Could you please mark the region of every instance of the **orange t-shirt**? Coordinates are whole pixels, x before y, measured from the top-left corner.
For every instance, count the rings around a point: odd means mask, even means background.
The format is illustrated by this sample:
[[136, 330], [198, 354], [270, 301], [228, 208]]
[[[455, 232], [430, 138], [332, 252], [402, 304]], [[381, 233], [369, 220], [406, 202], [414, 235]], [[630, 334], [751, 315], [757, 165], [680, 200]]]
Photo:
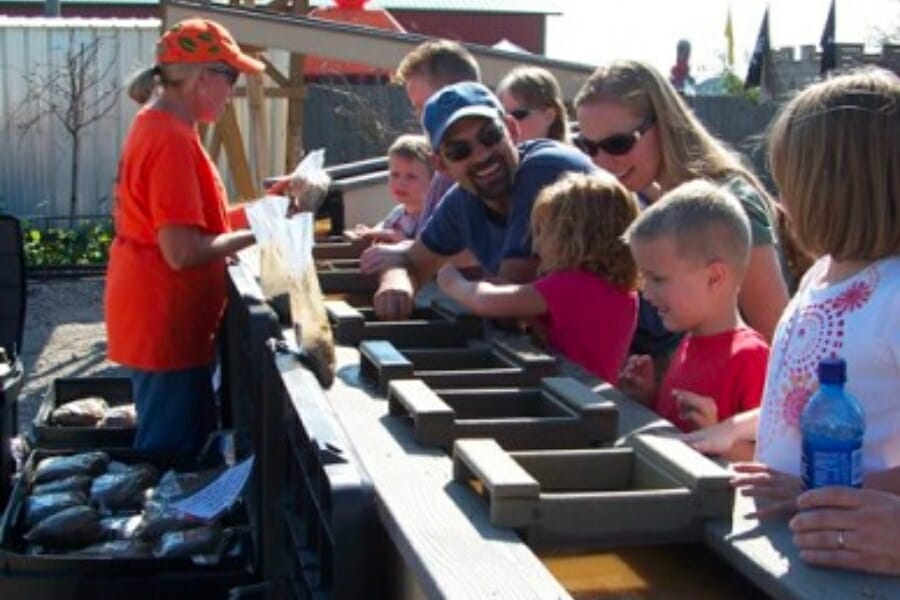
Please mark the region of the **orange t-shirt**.
[[[137, 114], [126, 139], [119, 167], [114, 214], [116, 236], [111, 247], [107, 273], [105, 305], [109, 359], [124, 365], [144, 370], [176, 370], [210, 364], [214, 357], [215, 333], [226, 302], [224, 259], [178, 271], [172, 269], [163, 257], [156, 237], [160, 228], [169, 225], [195, 226], [209, 235], [231, 231], [226, 193], [216, 168], [205, 151], [196, 130], [169, 113], [145, 107]], [[244, 223], [243, 214], [234, 214], [234, 224]]]

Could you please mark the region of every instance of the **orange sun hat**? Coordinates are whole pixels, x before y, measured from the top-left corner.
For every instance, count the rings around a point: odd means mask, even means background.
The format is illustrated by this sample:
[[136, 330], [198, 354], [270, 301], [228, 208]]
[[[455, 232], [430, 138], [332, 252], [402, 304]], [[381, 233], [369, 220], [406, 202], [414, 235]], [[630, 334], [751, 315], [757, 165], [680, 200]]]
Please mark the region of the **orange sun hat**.
[[244, 73], [259, 73], [265, 70], [264, 63], [243, 53], [231, 35], [221, 24], [205, 19], [194, 18], [179, 22], [164, 33], [157, 44], [157, 64], [184, 63], [209, 63], [220, 62], [225, 63]]

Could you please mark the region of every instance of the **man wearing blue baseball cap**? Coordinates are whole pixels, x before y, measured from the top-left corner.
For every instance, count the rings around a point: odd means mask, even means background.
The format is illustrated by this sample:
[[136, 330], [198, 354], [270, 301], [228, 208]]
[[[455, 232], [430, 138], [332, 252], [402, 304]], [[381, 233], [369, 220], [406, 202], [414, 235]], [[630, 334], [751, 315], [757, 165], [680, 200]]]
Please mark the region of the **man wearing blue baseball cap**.
[[518, 130], [516, 121], [505, 114], [499, 100], [481, 83], [463, 82], [444, 87], [428, 99], [423, 110], [422, 123], [432, 145], [435, 167], [457, 183], [447, 193], [419, 237], [403, 254], [404, 267], [384, 270], [374, 301], [375, 312], [381, 319], [405, 319], [411, 314], [416, 290], [431, 278], [450, 257], [464, 250], [470, 250], [488, 274], [514, 283], [533, 280], [537, 262], [532, 253], [529, 226], [531, 207], [541, 190], [567, 172], [593, 172], [597, 169], [586, 156], [572, 147], [550, 140], [534, 140], [515, 146]]

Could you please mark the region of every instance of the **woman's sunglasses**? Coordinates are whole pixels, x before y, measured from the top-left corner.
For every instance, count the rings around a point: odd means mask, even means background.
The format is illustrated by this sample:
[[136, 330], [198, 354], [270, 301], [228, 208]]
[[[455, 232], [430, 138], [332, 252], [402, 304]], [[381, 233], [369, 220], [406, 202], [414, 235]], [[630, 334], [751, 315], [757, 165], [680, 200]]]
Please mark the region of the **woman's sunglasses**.
[[207, 67], [208, 71], [224, 76], [228, 80], [231, 85], [235, 85], [241, 73], [236, 69], [227, 65], [222, 65], [220, 66], [215, 66]]
[[654, 116], [648, 116], [636, 129], [629, 133], [611, 135], [600, 140], [594, 141], [586, 138], [580, 134], [574, 138], [573, 142], [581, 151], [593, 158], [601, 148], [606, 154], [617, 156], [628, 154], [639, 140], [649, 129], [655, 122]]
[[520, 108], [516, 108], [518, 109], [511, 110], [508, 114], [513, 117], [517, 121], [521, 121], [525, 119], [537, 109]]
[[[441, 145], [440, 152], [445, 159], [452, 162], [456, 162], [464, 160], [470, 156], [474, 150], [472, 145], [469, 141], [463, 140], [451, 140]], [[503, 124], [497, 121], [490, 121], [479, 130], [476, 136], [476, 140], [485, 148], [490, 148], [494, 146], [502, 140], [505, 132]]]

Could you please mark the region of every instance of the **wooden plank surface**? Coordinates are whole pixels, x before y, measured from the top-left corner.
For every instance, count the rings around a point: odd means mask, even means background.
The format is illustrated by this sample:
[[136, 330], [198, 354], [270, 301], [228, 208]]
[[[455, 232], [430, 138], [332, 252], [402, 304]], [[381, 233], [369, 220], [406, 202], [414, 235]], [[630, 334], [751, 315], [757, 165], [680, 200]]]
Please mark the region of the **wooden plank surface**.
[[891, 600], [900, 598], [900, 577], [886, 577], [810, 566], [802, 562], [792, 541], [786, 520], [782, 519], [761, 521], [745, 516], [754, 510], [753, 500], [737, 494], [732, 522], [722, 521], [708, 523], [706, 529], [706, 542], [716, 552], [774, 598], [781, 600], [822, 600], [826, 599]]
[[388, 417], [387, 400], [373, 396], [374, 389], [362, 386], [359, 379], [358, 352], [353, 348], [339, 347], [337, 351], [339, 370], [335, 385], [326, 394], [376, 487], [380, 511], [388, 533], [429, 598], [497, 598], [546, 600], [571, 597], [512, 530], [495, 528], [489, 522], [485, 505], [467, 486], [452, 481], [452, 461], [443, 451], [421, 447], [414, 442], [410, 424]]

